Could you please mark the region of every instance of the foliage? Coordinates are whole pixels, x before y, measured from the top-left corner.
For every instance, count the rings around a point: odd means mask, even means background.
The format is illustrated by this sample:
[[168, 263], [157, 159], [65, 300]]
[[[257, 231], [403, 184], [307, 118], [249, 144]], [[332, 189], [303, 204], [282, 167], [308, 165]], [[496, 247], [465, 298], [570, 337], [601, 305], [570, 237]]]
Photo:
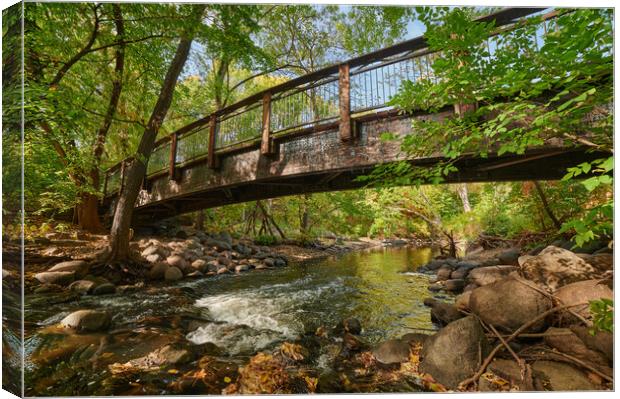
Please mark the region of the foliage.
[[[612, 11], [608, 9], [559, 10], [558, 17], [545, 22], [547, 34], [542, 35], [542, 17], [527, 18], [513, 29], [502, 31], [487, 42], [488, 37], [497, 30], [492, 22], [473, 22], [475, 14], [471, 8], [417, 8], [419, 18], [426, 24], [426, 36], [430, 49], [439, 53], [432, 64], [432, 78], [407, 82], [390, 103], [406, 111], [423, 110], [435, 112], [446, 106], [476, 104], [458, 117], [439, 120], [414, 120], [412, 129], [417, 134], [400, 137], [402, 151], [417, 157], [427, 157], [440, 152], [446, 159], [431, 168], [416, 168], [405, 162], [381, 165], [363, 180], [381, 186], [410, 184], [441, 183], [448, 174], [456, 171], [455, 161], [472, 154], [486, 158], [490, 154], [522, 154], [532, 147], [556, 140], [568, 146], [586, 145], [595, 150], [611, 152], [613, 137], [613, 116], [609, 106], [613, 99], [611, 79], [613, 65], [612, 40]], [[566, 181], [587, 172], [589, 178], [582, 183], [588, 191], [604, 191], [608, 198], [590, 205], [584, 216], [565, 222], [562, 232], [575, 231], [578, 244], [610, 232], [612, 204], [610, 191], [612, 180], [613, 158], [606, 158], [570, 169]], [[508, 220], [494, 219], [498, 226], [507, 224]]]
[[614, 312], [613, 300], [605, 298], [602, 298], [598, 300], [594, 300], [590, 301], [590, 311], [593, 316], [593, 321], [594, 327], [591, 332], [593, 335], [600, 331], [604, 331], [606, 332], [613, 333], [613, 310]]
[[259, 245], [264, 245], [268, 246], [276, 244], [278, 241], [277, 237], [270, 235], [259, 235], [254, 238], [254, 242]]

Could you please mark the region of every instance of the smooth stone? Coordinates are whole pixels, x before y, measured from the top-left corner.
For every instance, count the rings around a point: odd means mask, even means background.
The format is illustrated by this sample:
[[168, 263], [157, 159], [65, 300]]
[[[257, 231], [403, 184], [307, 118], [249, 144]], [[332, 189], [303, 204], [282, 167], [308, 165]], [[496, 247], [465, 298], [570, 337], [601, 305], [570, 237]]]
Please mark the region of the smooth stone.
[[69, 290], [83, 294], [90, 292], [95, 285], [96, 284], [92, 281], [88, 280], [77, 280], [70, 284], [68, 287]]
[[72, 313], [65, 317], [60, 323], [64, 327], [73, 329], [79, 332], [94, 332], [107, 329], [111, 322], [111, 318], [109, 314], [105, 312], [93, 310], [80, 310]]
[[113, 294], [116, 292], [116, 288], [113, 284], [109, 283], [103, 283], [105, 284], [96, 285], [92, 290], [92, 295], [100, 295]]
[[65, 286], [73, 282], [75, 278], [75, 273], [67, 271], [68, 272], [60, 271], [53, 271], [51, 272], [41, 272], [34, 275], [35, 279], [44, 284], [55, 284]]
[[171, 266], [165, 272], [164, 277], [166, 281], [175, 281], [179, 280], [183, 278], [183, 274], [181, 270], [177, 267]]
[[166, 272], [170, 266], [166, 263], [162, 262], [156, 264], [152, 266], [150, 270], [147, 274], [148, 278], [152, 280], [162, 280], [164, 277]]
[[531, 365], [534, 372], [540, 373], [545, 377], [541, 378], [547, 382], [541, 388], [547, 386], [554, 391], [574, 391], [597, 390], [602, 388], [595, 385], [588, 379], [586, 375], [574, 367], [566, 363], [560, 362], [538, 360]]
[[54, 266], [47, 271], [52, 272], [74, 272], [76, 277], [81, 278], [88, 274], [89, 268], [88, 263], [82, 260], [74, 260], [72, 261], [68, 261], [59, 263]]
[[388, 365], [389, 364], [405, 362], [409, 360], [409, 355], [410, 347], [408, 342], [397, 339], [392, 339], [384, 342], [372, 350], [372, 354], [378, 362]]

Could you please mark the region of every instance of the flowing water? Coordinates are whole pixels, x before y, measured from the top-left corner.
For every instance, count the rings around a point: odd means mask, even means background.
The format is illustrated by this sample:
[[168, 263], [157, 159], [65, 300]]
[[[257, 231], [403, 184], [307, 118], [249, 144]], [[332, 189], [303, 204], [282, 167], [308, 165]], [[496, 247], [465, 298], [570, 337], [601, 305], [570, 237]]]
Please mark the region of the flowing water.
[[[173, 380], [175, 376], [163, 377], [156, 391], [131, 389], [132, 382], [128, 380], [110, 382], [108, 364], [123, 363], [147, 354], [167, 342], [182, 340], [191, 342], [190, 347], [207, 348], [221, 360], [240, 366], [258, 352], [272, 350], [285, 341], [292, 342], [322, 326], [332, 328], [345, 318], [356, 317], [363, 327], [361, 338], [370, 345], [421, 329], [434, 329], [429, 310], [422, 305], [423, 299], [429, 296], [427, 276], [416, 272], [417, 267], [427, 262], [431, 256], [430, 248], [387, 248], [379, 250], [356, 252], [317, 261], [264, 271], [255, 271], [239, 275], [227, 275], [182, 282], [176, 285], [145, 288], [137, 292], [102, 296], [85, 296], [80, 299], [56, 304], [37, 298], [26, 299], [27, 338], [26, 343], [28, 395], [37, 395], [173, 393], [161, 387]], [[107, 334], [67, 334], [56, 325], [65, 316], [76, 309], [101, 309], [113, 314], [113, 330]], [[321, 356], [311, 366], [319, 373], [329, 372], [330, 362], [326, 356]], [[144, 382], [148, 376], [143, 375], [135, 380]], [[86, 359], [93, 363], [84, 366]]]

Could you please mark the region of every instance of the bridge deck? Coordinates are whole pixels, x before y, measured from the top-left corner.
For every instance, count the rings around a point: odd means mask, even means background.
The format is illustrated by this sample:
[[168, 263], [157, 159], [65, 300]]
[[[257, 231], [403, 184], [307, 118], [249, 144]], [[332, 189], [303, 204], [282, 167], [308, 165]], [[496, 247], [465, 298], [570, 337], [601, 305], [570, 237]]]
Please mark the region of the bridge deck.
[[[412, 130], [412, 118], [444, 118], [453, 116], [452, 107], [434, 114], [400, 115], [388, 105], [390, 98], [397, 93], [404, 81], [437, 80], [432, 68], [433, 61], [441, 53], [428, 51], [423, 36], [297, 78], [247, 98], [184, 127], [158, 142], [151, 156], [135, 214], [140, 217], [159, 218], [209, 207], [293, 194], [356, 188], [362, 186], [354, 177], [367, 173], [377, 164], [408, 159], [401, 153], [398, 142], [385, 142], [380, 139], [381, 133], [416, 134]], [[448, 177], [448, 181], [476, 181], [542, 179], [556, 179], [563, 176], [566, 166], [594, 157], [583, 150], [562, 148], [550, 142], [521, 156], [492, 157], [485, 159], [473, 158], [460, 161], [459, 172]], [[521, 18], [538, 12], [541, 26], [532, 36], [532, 45], [538, 47], [544, 42], [548, 24], [558, 15], [554, 10], [541, 16], [542, 9], [517, 8], [503, 10], [480, 20], [496, 20], [496, 26], [508, 25], [510, 29], [522, 29], [512, 23]], [[123, 184], [124, 165], [132, 160], [126, 160], [107, 171], [105, 178], [103, 208], [113, 213], [115, 199]], [[497, 46], [494, 35], [485, 42], [492, 58]], [[434, 163], [441, 157], [439, 153], [436, 158], [407, 160], [420, 165]]]

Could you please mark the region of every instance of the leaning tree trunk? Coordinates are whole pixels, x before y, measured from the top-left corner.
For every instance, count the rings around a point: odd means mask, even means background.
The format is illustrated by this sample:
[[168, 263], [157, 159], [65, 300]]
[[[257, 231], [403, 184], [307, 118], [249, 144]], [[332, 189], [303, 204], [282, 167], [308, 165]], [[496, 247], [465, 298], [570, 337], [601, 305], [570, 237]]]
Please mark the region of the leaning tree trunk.
[[472, 212], [471, 211], [471, 206], [469, 201], [467, 185], [465, 184], [467, 183], [457, 184], [457, 192], [460, 198], [463, 205], [463, 209], [464, 213]]
[[[174, 57], [167, 72], [155, 106], [140, 141], [136, 155], [125, 171], [125, 179], [118, 200], [111, 230], [110, 245], [110, 260], [115, 261], [127, 260], [130, 256], [130, 230], [134, 206], [138, 196], [142, 180], [146, 172], [147, 164], [158, 133], [170, 106], [178, 78], [187, 60], [193, 38], [183, 37], [178, 44]], [[206, 6], [202, 5], [194, 5], [194, 15], [196, 20], [189, 23], [198, 23]]]

